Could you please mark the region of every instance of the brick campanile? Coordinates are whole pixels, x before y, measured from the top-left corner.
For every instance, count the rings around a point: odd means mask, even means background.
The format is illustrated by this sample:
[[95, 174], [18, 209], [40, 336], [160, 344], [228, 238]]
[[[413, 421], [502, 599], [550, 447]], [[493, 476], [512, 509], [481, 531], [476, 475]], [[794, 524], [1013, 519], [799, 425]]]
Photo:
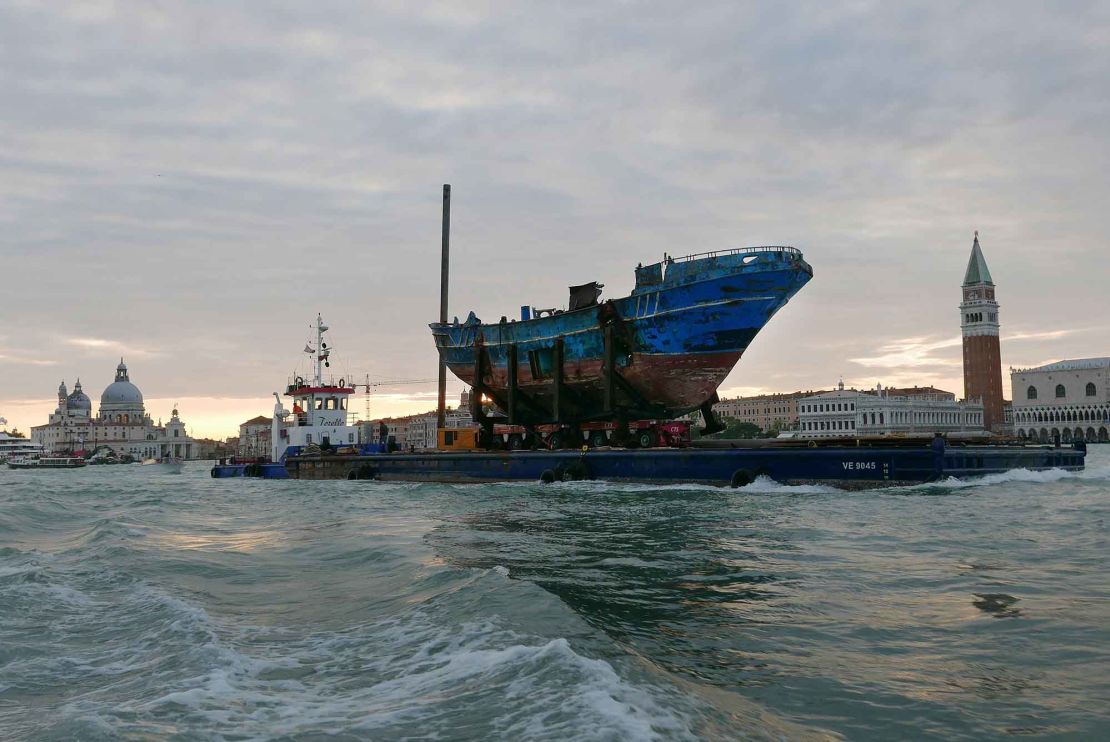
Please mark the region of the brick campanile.
[[999, 332], [998, 304], [995, 297], [995, 287], [980, 247], [976, 230], [970, 258], [962, 286], [962, 301], [960, 305], [963, 353], [964, 395], [966, 399], [981, 399], [984, 407], [984, 427], [988, 430], [1000, 430], [1003, 423], [1003, 400]]

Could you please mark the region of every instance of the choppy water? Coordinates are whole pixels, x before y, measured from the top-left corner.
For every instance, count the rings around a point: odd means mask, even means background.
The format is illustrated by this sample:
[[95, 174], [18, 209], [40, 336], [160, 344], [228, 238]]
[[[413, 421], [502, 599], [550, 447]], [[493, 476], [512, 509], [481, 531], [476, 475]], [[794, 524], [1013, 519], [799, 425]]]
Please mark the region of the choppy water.
[[820, 487], [782, 487], [762, 480], [746, 491], [585, 483], [472, 486], [212, 480], [198, 463], [176, 478], [135, 467], [103, 467], [71, 472], [0, 471], [0, 739], [625, 739], [1102, 737], [1110, 736], [1110, 447], [1092, 447], [1087, 473], [1015, 473], [976, 481], [848, 494]]

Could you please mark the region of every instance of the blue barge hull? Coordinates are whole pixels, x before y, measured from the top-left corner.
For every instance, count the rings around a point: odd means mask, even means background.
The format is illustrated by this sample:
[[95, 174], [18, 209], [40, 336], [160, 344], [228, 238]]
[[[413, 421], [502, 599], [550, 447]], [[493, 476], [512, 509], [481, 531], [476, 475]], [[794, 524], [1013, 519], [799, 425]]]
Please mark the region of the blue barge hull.
[[1085, 451], [1051, 447], [993, 446], [950, 448], [939, 456], [927, 447], [842, 447], [814, 448], [687, 448], [683, 449], [556, 451], [444, 452], [379, 454], [360, 456], [318, 455], [292, 457], [284, 464], [238, 465], [216, 465], [212, 477], [256, 476], [265, 478], [332, 479], [466, 483], [522, 480], [543, 481], [591, 479], [651, 483], [694, 483], [740, 487], [763, 475], [784, 484], [825, 483], [850, 489], [924, 483], [950, 477], [964, 478], [1013, 470], [1084, 469]]

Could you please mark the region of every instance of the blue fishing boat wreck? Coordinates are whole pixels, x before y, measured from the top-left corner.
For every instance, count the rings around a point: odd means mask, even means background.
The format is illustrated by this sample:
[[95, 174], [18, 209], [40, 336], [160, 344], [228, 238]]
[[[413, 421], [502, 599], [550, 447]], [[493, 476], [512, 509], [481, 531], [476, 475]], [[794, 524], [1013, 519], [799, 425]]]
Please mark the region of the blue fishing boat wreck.
[[717, 389], [767, 322], [813, 277], [812, 269], [795, 247], [777, 246], [733, 249], [679, 257], [636, 268], [636, 284], [630, 296], [599, 302], [603, 285], [595, 282], [571, 288], [566, 311], [522, 307], [520, 319], [485, 324], [471, 312], [466, 321], [430, 324], [440, 357], [457, 377], [472, 388], [476, 419], [483, 421], [483, 396], [506, 414], [501, 420], [516, 425], [563, 424], [595, 420], [671, 419], [700, 408], [710, 422]]

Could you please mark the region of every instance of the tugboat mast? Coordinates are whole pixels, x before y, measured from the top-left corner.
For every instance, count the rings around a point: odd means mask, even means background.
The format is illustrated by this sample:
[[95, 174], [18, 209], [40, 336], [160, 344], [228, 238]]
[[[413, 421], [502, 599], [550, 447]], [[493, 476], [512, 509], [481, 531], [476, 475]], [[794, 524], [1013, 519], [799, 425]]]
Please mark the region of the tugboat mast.
[[321, 313], [318, 313], [316, 325], [316, 351], [315, 366], [314, 387], [318, 388], [323, 386], [323, 370], [324, 366], [327, 362], [330, 352], [323, 340], [323, 335], [329, 328], [323, 324]]

